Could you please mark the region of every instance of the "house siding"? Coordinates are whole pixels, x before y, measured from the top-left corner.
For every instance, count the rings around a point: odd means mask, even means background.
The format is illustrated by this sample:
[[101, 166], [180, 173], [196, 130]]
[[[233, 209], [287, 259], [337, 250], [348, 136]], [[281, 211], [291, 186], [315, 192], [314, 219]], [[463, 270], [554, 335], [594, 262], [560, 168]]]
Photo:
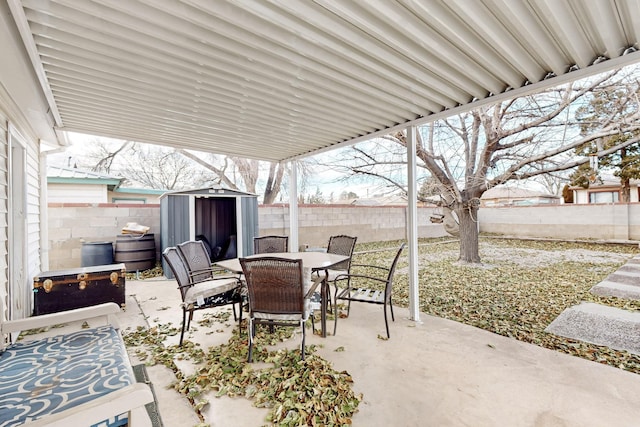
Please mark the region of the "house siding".
[[[9, 96], [4, 87], [0, 85], [0, 143], [2, 148], [0, 152], [0, 313], [0, 320], [7, 320], [11, 309], [11, 318], [19, 318], [30, 317], [32, 310], [32, 278], [39, 273], [41, 268], [41, 201], [40, 150], [39, 141]], [[14, 250], [10, 246], [10, 216], [9, 163], [10, 148], [9, 141], [12, 137], [24, 144], [25, 168], [20, 178], [24, 183], [24, 191], [20, 198], [24, 200], [24, 237], [25, 249], [24, 254], [16, 253], [17, 262], [25, 266], [23, 270], [14, 272], [19, 281], [12, 297], [13, 301], [9, 301], [11, 278], [9, 273], [10, 265], [9, 252]], [[12, 136], [11, 131], [12, 127], [16, 133]]]
[[[8, 146], [8, 117], [4, 112], [5, 108], [2, 97], [0, 97], [0, 195], [0, 321], [7, 320], [7, 307], [9, 306], [8, 295], [8, 192], [8, 185], [7, 181], [8, 177], [7, 152]], [[0, 92], [2, 87], [0, 85]]]
[[[38, 139], [32, 136], [27, 138], [27, 168], [26, 172], [27, 202], [27, 266], [28, 266], [26, 287], [30, 296], [32, 288], [33, 278], [42, 270], [41, 265], [41, 205], [41, 175], [40, 148]], [[29, 306], [25, 317], [30, 316], [32, 311], [31, 297], [29, 299]]]

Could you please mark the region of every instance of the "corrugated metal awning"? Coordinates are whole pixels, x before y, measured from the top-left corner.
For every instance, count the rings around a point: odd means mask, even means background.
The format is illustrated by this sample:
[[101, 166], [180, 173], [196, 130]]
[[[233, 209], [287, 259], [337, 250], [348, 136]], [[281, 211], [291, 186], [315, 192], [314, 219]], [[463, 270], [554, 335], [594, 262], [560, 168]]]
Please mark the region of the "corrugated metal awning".
[[473, 106], [640, 61], [640, 0], [373, 0], [369, 1], [313, 0], [268, 1], [262, 0], [103, 0], [8, 0], [59, 127], [71, 131], [274, 161], [287, 159], [359, 140], [413, 123], [417, 124]]

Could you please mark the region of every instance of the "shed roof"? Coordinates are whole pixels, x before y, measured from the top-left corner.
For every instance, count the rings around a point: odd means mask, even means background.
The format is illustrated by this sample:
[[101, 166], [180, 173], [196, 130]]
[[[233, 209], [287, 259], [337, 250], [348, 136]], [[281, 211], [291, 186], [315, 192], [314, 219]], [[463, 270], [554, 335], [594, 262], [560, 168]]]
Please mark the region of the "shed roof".
[[369, 138], [414, 124], [419, 124], [475, 107], [640, 61], [640, 5], [637, 0], [408, 0], [382, 1], [294, 0], [286, 1], [180, 0], [144, 1], [7, 0], [48, 102], [57, 129], [273, 161], [285, 160]]
[[252, 193], [243, 192], [223, 187], [218, 185], [219, 186], [214, 186], [202, 188], [185, 190], [171, 191], [164, 193], [160, 198], [164, 198], [170, 195], [192, 195], [206, 197], [256, 197], [258, 196]]

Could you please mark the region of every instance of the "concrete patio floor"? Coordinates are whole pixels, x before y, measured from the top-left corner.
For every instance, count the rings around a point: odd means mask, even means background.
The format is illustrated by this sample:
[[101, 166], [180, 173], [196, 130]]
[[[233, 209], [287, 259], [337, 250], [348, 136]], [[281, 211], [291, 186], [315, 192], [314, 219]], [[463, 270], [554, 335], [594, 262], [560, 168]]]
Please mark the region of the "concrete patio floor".
[[[340, 319], [336, 336], [320, 337], [307, 333], [308, 343], [319, 345], [317, 354], [333, 363], [334, 369], [349, 372], [354, 380], [354, 392], [363, 394], [363, 400], [353, 418], [354, 426], [592, 426], [640, 426], [640, 375], [634, 374], [504, 337], [467, 325], [423, 314], [420, 323], [408, 321], [408, 310], [396, 308], [396, 322], [391, 324], [391, 339], [387, 341], [376, 338], [384, 333], [382, 307], [359, 304], [353, 306], [349, 319]], [[127, 309], [121, 316], [122, 328], [167, 323], [180, 324], [179, 293], [173, 280], [154, 279], [126, 282]], [[154, 386], [162, 419], [166, 427], [197, 425], [200, 421], [186, 399], [167, 386], [174, 381], [173, 373], [164, 366], [148, 367], [149, 376]], [[263, 425], [267, 410], [254, 408], [248, 399], [209, 396], [204, 421], [214, 427], [250, 427]], [[230, 321], [223, 331], [213, 334], [196, 324], [188, 338], [201, 344], [203, 349], [226, 342], [234, 323]], [[295, 335], [286, 345], [293, 348], [299, 344], [299, 335]], [[188, 373], [194, 367], [183, 361], [179, 367]], [[207, 310], [196, 312], [195, 321]], [[334, 351], [341, 346], [345, 351]]]

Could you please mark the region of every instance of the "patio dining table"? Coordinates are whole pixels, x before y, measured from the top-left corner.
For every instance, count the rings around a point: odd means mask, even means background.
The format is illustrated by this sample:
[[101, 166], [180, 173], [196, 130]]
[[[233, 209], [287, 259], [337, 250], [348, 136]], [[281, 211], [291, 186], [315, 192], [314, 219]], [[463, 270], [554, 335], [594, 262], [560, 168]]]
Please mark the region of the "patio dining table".
[[[266, 253], [247, 256], [246, 258], [269, 257], [274, 257], [290, 259], [301, 259], [304, 267], [310, 268], [312, 272], [317, 272], [320, 280], [313, 284], [309, 292], [313, 292], [320, 282], [321, 308], [321, 331], [322, 337], [326, 337], [326, 323], [328, 298], [330, 297], [329, 284], [326, 279], [327, 273], [323, 276], [320, 272], [330, 269], [334, 266], [348, 259], [348, 256], [333, 254], [322, 252], [285, 252], [281, 253]], [[240, 258], [233, 258], [216, 262], [215, 265], [232, 272], [240, 274], [243, 272], [240, 262]]]

